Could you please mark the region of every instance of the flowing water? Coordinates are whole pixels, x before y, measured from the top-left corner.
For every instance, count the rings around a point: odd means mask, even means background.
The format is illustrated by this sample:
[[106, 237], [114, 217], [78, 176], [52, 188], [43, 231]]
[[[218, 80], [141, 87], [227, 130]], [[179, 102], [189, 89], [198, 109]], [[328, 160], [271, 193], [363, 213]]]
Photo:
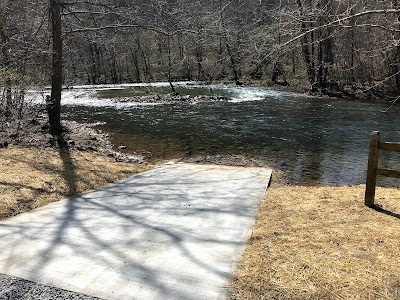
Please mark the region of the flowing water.
[[[215, 94], [229, 96], [233, 100], [190, 104], [145, 104], [115, 101], [138, 95], [170, 92], [164, 83], [153, 85], [132, 85], [81, 87], [66, 91], [63, 96], [64, 112], [68, 118], [90, 122], [99, 122], [101, 128], [112, 133], [114, 145], [127, 145], [127, 152], [152, 153], [151, 159], [156, 161], [176, 158], [212, 155], [241, 155], [268, 163], [272, 161], [274, 165], [286, 170], [292, 182], [299, 184], [326, 185], [347, 185], [364, 183], [368, 151], [369, 135], [372, 130], [381, 131], [382, 139], [389, 141], [400, 141], [399, 113], [400, 107], [395, 105], [386, 113], [380, 112], [388, 107], [389, 103], [374, 103], [362, 101], [312, 97], [307, 95], [280, 91], [264, 88], [217, 86], [202, 86], [178, 84], [180, 94], [201, 95], [210, 95]], [[381, 158], [380, 163], [385, 167], [400, 168], [400, 154], [391, 153]], [[392, 186], [400, 183], [394, 180], [384, 180], [380, 182]]]

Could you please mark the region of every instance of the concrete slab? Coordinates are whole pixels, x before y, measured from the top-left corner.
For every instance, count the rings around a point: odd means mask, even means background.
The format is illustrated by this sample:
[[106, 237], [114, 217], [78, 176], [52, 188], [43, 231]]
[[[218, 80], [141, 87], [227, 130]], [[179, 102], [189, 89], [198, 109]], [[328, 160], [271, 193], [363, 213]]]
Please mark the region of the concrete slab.
[[186, 164], [172, 164], [162, 166], [95, 191], [70, 199], [51, 204], [41, 209], [0, 222], [0, 272], [10, 275], [72, 291], [107, 299], [224, 299], [225, 287], [237, 259], [245, 247], [245, 239], [250, 233], [258, 204], [264, 194], [271, 175], [271, 170], [263, 168], [249, 168]]

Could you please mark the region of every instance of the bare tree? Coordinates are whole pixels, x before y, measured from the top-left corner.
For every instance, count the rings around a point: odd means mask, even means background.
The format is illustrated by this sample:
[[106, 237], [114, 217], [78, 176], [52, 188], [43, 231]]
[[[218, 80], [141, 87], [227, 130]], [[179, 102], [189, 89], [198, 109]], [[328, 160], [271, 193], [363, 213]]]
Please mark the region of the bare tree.
[[57, 0], [49, 0], [49, 6], [51, 23], [52, 41], [52, 65], [51, 88], [51, 96], [46, 99], [46, 104], [49, 118], [50, 132], [53, 134], [60, 134], [62, 131], [60, 119], [61, 111], [61, 98], [63, 78], [63, 67], [62, 69], [63, 53], [62, 34], [61, 15], [62, 3]]

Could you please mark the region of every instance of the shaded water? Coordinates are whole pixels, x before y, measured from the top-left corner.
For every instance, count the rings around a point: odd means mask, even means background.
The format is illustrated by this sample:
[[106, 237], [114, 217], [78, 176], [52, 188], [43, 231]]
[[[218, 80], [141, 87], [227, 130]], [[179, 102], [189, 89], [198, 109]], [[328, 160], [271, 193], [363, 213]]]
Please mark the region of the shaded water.
[[[371, 103], [354, 100], [345, 100], [329, 98], [315, 98], [305, 95], [274, 91], [270, 89], [214, 87], [213, 93], [228, 94], [233, 97], [233, 101], [191, 104], [135, 105], [100, 105], [90, 104], [83, 106], [81, 102], [63, 107], [69, 118], [82, 119], [89, 122], [105, 122], [104, 129], [114, 133], [114, 145], [127, 145], [127, 151], [143, 152], [150, 151], [154, 160], [160, 160], [200, 155], [237, 154], [243, 155], [268, 163], [273, 161], [275, 165], [287, 170], [292, 182], [301, 184], [343, 185], [364, 183], [370, 131], [379, 130], [384, 140], [400, 141], [399, 113], [400, 108], [395, 106], [386, 113], [379, 112], [387, 107], [387, 103]], [[90, 94], [90, 100], [117, 97], [129, 97], [133, 87], [116, 90], [104, 90]], [[400, 169], [400, 161], [396, 154], [382, 156], [381, 165]], [[204, 94], [209, 87], [197, 90], [192, 86], [187, 92]], [[386, 184], [397, 185], [397, 181], [380, 181]], [[185, 93], [185, 88], [181, 88], [180, 92]]]

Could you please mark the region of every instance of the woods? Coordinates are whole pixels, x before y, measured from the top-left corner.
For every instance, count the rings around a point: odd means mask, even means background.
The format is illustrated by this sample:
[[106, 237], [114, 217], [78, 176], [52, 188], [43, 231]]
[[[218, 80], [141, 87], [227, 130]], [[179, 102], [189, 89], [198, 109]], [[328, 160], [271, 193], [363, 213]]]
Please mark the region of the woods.
[[22, 101], [25, 89], [30, 86], [52, 84], [52, 92], [46, 103], [53, 129], [57, 131], [59, 120], [61, 85], [164, 81], [193, 80], [206, 81], [255, 82], [262, 85], [276, 84], [306, 87], [314, 93], [359, 98], [381, 98], [395, 101], [400, 87], [400, 39], [399, 4], [397, 0], [362, 0], [358, 1], [308, 0], [285, 1], [227, 0], [210, 1], [166, 0], [136, 1], [112, 0], [75, 1], [53, 0], [8, 1], [2, 0], [0, 10], [0, 58], [1, 114], [6, 122], [12, 115], [18, 114], [18, 103]]

